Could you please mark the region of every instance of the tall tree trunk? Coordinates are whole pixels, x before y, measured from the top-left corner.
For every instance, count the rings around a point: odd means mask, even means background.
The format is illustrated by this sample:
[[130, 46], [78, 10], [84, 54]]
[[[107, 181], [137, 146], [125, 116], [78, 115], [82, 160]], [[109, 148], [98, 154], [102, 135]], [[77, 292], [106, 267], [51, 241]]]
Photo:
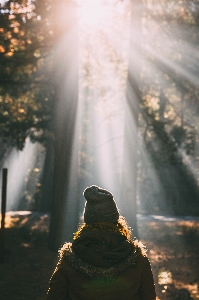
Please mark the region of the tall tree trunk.
[[51, 211], [52, 201], [52, 194], [53, 190], [52, 186], [53, 182], [53, 169], [54, 151], [54, 147], [53, 142], [51, 136], [47, 141], [45, 157], [44, 165], [42, 173], [41, 184], [41, 194], [40, 211], [47, 212], [47, 211]]
[[134, 236], [138, 237], [138, 232], [136, 216], [137, 212], [136, 190], [137, 180], [137, 156], [138, 134], [138, 125], [139, 103], [141, 95], [140, 88], [140, 83], [141, 61], [140, 54], [141, 56], [141, 30], [142, 8], [142, 1], [138, 0], [132, 0], [131, 17], [130, 42], [129, 57], [129, 64], [126, 99], [125, 116], [124, 155], [123, 171], [122, 184], [122, 193], [123, 205], [121, 209], [121, 213], [126, 217], [129, 225], [133, 230]]
[[[68, 1], [64, 3], [54, 4], [59, 5], [56, 20], [57, 24], [57, 28], [56, 32], [57, 40], [55, 51], [54, 63], [55, 67], [55, 75], [54, 79], [55, 87], [55, 129], [54, 152], [54, 165], [53, 188], [53, 196], [49, 238], [49, 248], [56, 251], [66, 239], [70, 239], [78, 222], [77, 196], [75, 198], [76, 188], [76, 182], [74, 177], [71, 182], [72, 163], [78, 163], [78, 158], [74, 159], [74, 144], [78, 102], [78, 53], [77, 44], [78, 40], [77, 23], [77, 6], [73, 3]], [[72, 188], [73, 192], [69, 200], [69, 190], [71, 190], [71, 184], [73, 184]]]

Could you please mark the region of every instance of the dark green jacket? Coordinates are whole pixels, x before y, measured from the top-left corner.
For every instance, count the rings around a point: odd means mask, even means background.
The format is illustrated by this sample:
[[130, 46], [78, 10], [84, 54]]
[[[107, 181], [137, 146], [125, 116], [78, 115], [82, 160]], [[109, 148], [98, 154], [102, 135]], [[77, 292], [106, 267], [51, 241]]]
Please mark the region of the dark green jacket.
[[60, 259], [54, 272], [50, 280], [50, 287], [47, 294], [47, 300], [155, 300], [156, 298], [153, 277], [150, 264], [145, 252], [138, 242], [127, 240], [124, 236], [114, 233], [95, 232], [94, 234], [90, 233], [75, 240], [73, 244], [67, 243], [63, 246], [60, 252]]

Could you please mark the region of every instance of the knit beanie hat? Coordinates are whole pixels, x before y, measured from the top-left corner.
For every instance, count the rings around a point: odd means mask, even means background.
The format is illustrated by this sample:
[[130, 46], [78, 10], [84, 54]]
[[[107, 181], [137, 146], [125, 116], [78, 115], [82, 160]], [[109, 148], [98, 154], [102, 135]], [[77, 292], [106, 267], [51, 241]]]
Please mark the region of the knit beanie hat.
[[84, 223], [89, 224], [101, 222], [112, 222], [110, 223], [116, 222], [119, 218], [119, 212], [115, 201], [114, 200], [112, 193], [107, 190], [94, 185], [91, 186], [86, 188], [83, 193], [84, 196], [87, 201], [86, 202], [84, 210]]

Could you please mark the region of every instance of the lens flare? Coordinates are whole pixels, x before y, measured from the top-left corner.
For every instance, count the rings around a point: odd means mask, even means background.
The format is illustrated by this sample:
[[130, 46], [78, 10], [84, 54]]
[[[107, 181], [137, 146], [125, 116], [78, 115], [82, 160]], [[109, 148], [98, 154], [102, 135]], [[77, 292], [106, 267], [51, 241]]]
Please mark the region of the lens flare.
[[99, 0], [95, 0], [97, 1], [84, 1], [83, 5], [80, 6], [80, 17], [82, 22], [93, 26], [93, 25], [97, 25], [102, 17], [104, 9], [103, 8], [102, 2]]
[[79, 12], [80, 22], [85, 25], [95, 27], [102, 23], [103, 23], [104, 18], [105, 18], [109, 15], [110, 17], [110, 9], [112, 5], [117, 1], [113, 0], [105, 0], [107, 1], [101, 0], [77, 0], [77, 4], [79, 5]]

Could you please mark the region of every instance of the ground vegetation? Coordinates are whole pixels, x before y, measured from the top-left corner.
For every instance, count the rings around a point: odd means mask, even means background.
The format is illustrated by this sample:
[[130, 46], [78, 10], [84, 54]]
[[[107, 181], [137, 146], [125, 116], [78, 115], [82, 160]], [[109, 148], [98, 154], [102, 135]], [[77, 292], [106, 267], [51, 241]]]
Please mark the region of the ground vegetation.
[[[140, 217], [138, 223], [138, 227], [141, 239], [148, 250], [147, 253], [152, 265], [156, 287], [157, 295], [157, 300], [178, 300], [182, 299], [191, 300], [197, 300], [199, 297], [199, 275], [196, 263], [198, 260], [199, 246], [198, 242], [199, 232], [199, 225], [197, 220], [183, 220], [160, 218], [153, 219]], [[0, 268], [0, 290], [1, 300], [21, 300], [25, 299], [34, 300], [44, 300], [48, 287], [48, 282], [58, 260], [58, 251], [54, 252], [47, 249], [47, 239], [49, 223], [49, 216], [44, 214], [24, 214], [10, 213], [6, 215], [6, 249], [4, 262]]]

